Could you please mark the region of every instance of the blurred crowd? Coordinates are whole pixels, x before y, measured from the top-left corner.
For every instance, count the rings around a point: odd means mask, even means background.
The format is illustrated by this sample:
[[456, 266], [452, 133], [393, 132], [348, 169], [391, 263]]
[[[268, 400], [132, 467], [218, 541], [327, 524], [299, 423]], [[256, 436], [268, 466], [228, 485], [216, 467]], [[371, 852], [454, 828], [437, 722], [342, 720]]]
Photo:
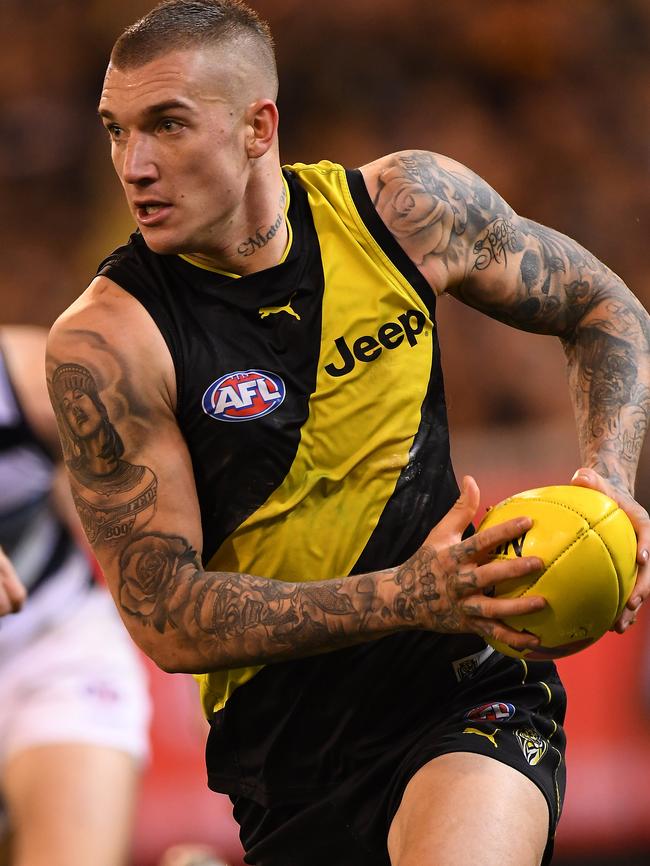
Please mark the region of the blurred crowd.
[[[647, 144], [650, 130], [650, 5], [644, 0], [573, 0], [495, 0], [488, 5], [469, 0], [446, 3], [429, 0], [310, 0], [255, 0], [254, 7], [270, 21], [276, 40], [281, 77], [280, 106], [284, 162], [332, 159], [353, 167], [393, 150], [416, 147], [434, 150], [459, 159], [487, 179], [520, 213], [571, 234], [616, 270], [648, 305], [650, 298], [646, 244], [650, 212]], [[107, 144], [95, 111], [108, 52], [121, 27], [153, 6], [152, 0], [1, 0], [0, 25], [3, 73], [0, 83], [0, 197], [3, 262], [3, 321], [48, 324], [85, 286], [101, 256], [127, 236], [132, 228], [110, 168]], [[563, 358], [555, 341], [538, 338], [539, 351], [532, 355], [530, 338], [490, 323], [474, 328], [474, 316], [451, 301], [440, 305], [453, 422], [459, 426], [526, 424], [571, 412], [564, 388], [546, 386], [563, 373]], [[473, 391], [470, 383], [480, 380], [485, 350], [496, 364]], [[461, 384], [469, 399], [452, 399]]]

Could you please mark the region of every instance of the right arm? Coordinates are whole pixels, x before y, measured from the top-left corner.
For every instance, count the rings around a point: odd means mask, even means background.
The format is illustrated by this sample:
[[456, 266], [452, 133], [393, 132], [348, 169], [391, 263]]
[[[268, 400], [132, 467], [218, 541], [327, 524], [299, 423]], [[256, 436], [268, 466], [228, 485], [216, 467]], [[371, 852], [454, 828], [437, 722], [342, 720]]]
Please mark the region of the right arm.
[[535, 646], [537, 640], [507, 627], [498, 618], [536, 610], [543, 604], [538, 598], [492, 599], [483, 592], [497, 581], [528, 573], [539, 567], [539, 561], [527, 558], [492, 563], [488, 552], [502, 542], [517, 537], [531, 525], [525, 517], [462, 540], [462, 533], [478, 508], [479, 491], [472, 479], [465, 480], [463, 496], [411, 559], [398, 568], [317, 582], [291, 582], [246, 574], [207, 572], [201, 567], [201, 523], [190, 456], [175, 417], [175, 381], [171, 359], [162, 337], [141, 305], [108, 280], [101, 278], [53, 325], [48, 344], [48, 382], [74, 498], [84, 529], [101, 565], [119, 611], [133, 639], [163, 670], [194, 673], [270, 662], [320, 653], [412, 628], [490, 635], [519, 649]]

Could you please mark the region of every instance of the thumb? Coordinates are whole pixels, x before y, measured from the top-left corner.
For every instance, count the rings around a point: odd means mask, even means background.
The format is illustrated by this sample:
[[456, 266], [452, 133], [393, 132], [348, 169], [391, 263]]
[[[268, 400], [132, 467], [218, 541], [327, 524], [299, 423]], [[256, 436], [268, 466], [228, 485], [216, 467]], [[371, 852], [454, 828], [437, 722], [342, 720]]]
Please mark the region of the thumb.
[[429, 539], [439, 542], [451, 540], [461, 536], [477, 512], [480, 500], [480, 491], [474, 478], [470, 476], [463, 476], [460, 495], [452, 507], [430, 533]]
[[602, 476], [590, 468], [584, 467], [580, 467], [574, 474], [571, 480], [571, 485], [585, 487], [597, 490], [611, 496], [608, 486]]

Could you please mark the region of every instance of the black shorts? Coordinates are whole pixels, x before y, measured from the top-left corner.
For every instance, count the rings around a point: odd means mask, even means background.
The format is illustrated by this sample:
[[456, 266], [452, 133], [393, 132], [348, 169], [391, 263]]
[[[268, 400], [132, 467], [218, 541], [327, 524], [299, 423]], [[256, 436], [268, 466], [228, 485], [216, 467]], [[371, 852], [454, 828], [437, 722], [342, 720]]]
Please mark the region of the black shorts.
[[233, 694], [224, 711], [215, 715], [207, 745], [208, 782], [212, 789], [230, 794], [248, 864], [268, 866], [390, 866], [386, 843], [389, 828], [409, 779], [428, 761], [442, 754], [461, 751], [483, 754], [512, 766], [531, 779], [541, 789], [549, 806], [550, 832], [544, 863], [549, 862], [565, 789], [564, 732], [565, 693], [552, 662], [523, 662], [492, 653], [478, 639], [405, 632], [376, 642], [312, 658], [269, 666]]

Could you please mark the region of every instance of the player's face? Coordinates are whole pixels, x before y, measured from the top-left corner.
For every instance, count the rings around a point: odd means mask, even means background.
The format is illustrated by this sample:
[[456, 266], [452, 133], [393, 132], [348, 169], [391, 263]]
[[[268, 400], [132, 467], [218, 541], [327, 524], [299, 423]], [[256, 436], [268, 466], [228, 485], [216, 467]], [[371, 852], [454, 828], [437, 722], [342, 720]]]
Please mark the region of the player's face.
[[155, 252], [163, 254], [186, 253], [213, 254], [221, 249], [228, 227], [237, 222], [245, 191], [249, 163], [246, 147], [246, 107], [232, 93], [238, 75], [224, 71], [223, 59], [215, 49], [193, 49], [165, 54], [138, 68], [121, 70], [109, 65], [99, 106], [100, 115], [110, 135], [113, 164], [125, 191], [128, 204], [148, 246]]

